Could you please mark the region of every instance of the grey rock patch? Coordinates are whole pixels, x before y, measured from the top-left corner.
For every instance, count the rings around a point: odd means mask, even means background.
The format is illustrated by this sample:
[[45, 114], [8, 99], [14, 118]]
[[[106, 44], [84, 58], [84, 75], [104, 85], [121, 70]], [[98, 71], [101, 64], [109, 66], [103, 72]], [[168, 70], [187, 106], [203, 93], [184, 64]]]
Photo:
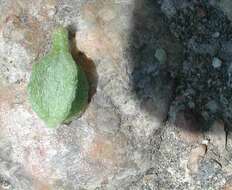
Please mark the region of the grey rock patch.
[[217, 3], [219, 6], [224, 12], [228, 17], [231, 21], [232, 20], [232, 16], [231, 12], [232, 6], [232, 2], [229, 0], [223, 0], [221, 1], [217, 1]]
[[161, 64], [164, 64], [165, 63], [167, 59], [167, 55], [164, 49], [160, 48], [158, 48], [155, 53], [155, 56]]
[[214, 57], [212, 61], [212, 66], [215, 68], [220, 68], [222, 64], [222, 62], [219, 58], [215, 57]]

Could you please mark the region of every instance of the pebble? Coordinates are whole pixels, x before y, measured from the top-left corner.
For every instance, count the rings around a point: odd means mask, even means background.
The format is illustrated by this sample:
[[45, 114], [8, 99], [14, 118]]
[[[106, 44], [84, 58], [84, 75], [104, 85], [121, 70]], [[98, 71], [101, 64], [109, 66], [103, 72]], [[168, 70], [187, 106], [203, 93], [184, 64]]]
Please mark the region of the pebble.
[[220, 33], [218, 32], [214, 32], [216, 33], [212, 34], [213, 39], [214, 38], [218, 38], [220, 35]]
[[167, 55], [164, 49], [160, 48], [158, 48], [155, 53], [155, 56], [158, 61], [162, 64], [164, 64], [165, 63], [167, 59]]
[[214, 57], [212, 61], [212, 64], [214, 68], [220, 68], [222, 64], [222, 62], [219, 58], [215, 57]]

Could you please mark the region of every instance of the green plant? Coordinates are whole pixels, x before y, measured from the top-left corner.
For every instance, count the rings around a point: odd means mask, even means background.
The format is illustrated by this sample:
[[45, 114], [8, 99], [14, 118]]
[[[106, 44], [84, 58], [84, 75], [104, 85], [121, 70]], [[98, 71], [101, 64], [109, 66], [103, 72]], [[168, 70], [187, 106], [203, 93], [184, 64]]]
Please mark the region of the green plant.
[[87, 104], [88, 98], [88, 92], [89, 88], [87, 80], [85, 74], [79, 65], [75, 63], [69, 51], [69, 47], [68, 32], [65, 28], [61, 27], [55, 29], [52, 35], [52, 47], [49, 53], [42, 58], [39, 62], [33, 65], [32, 71], [28, 88], [29, 100], [31, 104], [33, 109], [38, 115], [41, 119], [45, 121], [48, 127], [55, 127], [59, 124], [65, 122], [71, 121], [74, 117], [80, 114]]

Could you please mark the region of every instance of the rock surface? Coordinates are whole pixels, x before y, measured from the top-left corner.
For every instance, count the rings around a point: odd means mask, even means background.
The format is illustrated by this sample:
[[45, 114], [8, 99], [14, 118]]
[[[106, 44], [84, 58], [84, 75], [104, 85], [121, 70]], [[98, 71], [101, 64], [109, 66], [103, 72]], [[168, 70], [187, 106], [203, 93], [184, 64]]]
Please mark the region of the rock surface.
[[[186, 55], [191, 58], [197, 54], [205, 55], [222, 59], [221, 68], [225, 62], [228, 66], [232, 60], [231, 43], [228, 39], [230, 32], [230, 25], [220, 8], [230, 6], [218, 6], [217, 2], [200, 1], [218, 9], [218, 20], [204, 30], [203, 25], [199, 24], [197, 29], [185, 26], [185, 11], [191, 9], [203, 20], [206, 13], [200, 6], [196, 8], [195, 1], [183, 0], [162, 0], [158, 1], [142, 0], [97, 0], [93, 1], [83, 0], [34, 0], [1, 0], [0, 5], [0, 129], [0, 189], [21, 190], [146, 190], [190, 189], [188, 190], [231, 189], [232, 163], [232, 137], [224, 121], [216, 120], [208, 131], [200, 130], [202, 126], [197, 117], [190, 112], [177, 112], [173, 106], [173, 100], [182, 100], [182, 96], [176, 97], [176, 78], [181, 65], [185, 65]], [[32, 110], [27, 99], [26, 88], [30, 74], [32, 64], [47, 52], [50, 46], [50, 34], [54, 27], [60, 24], [66, 26], [70, 29], [70, 36], [73, 45], [77, 48], [79, 52], [72, 51], [75, 60], [79, 60], [86, 71], [92, 88], [90, 102], [83, 116], [75, 120], [68, 125], [62, 125], [56, 129], [48, 129]], [[162, 50], [163, 61], [157, 60], [157, 50]], [[215, 23], [222, 23], [218, 31], [212, 31]], [[206, 37], [199, 40], [196, 32], [203, 32]], [[216, 109], [215, 104], [211, 102], [209, 108]], [[194, 106], [192, 102], [188, 102], [190, 107]], [[175, 15], [181, 10], [183, 14]]]

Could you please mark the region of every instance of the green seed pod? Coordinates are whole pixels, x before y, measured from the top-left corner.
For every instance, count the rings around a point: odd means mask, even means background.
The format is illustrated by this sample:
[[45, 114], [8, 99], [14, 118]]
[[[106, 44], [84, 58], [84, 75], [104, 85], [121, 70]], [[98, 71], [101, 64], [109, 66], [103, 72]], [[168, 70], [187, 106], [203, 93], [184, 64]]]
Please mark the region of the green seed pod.
[[71, 55], [69, 49], [68, 33], [65, 28], [59, 27], [53, 32], [52, 39], [52, 48], [49, 53], [42, 58], [39, 62], [33, 65], [30, 81], [28, 86], [28, 90], [29, 100], [31, 104], [33, 109], [38, 115], [41, 119], [45, 121], [48, 127], [56, 127], [57, 125], [67, 121], [71, 121], [71, 119], [81, 113], [87, 104], [88, 98], [88, 91], [89, 89], [88, 82], [85, 75], [80, 66], [76, 64]]

